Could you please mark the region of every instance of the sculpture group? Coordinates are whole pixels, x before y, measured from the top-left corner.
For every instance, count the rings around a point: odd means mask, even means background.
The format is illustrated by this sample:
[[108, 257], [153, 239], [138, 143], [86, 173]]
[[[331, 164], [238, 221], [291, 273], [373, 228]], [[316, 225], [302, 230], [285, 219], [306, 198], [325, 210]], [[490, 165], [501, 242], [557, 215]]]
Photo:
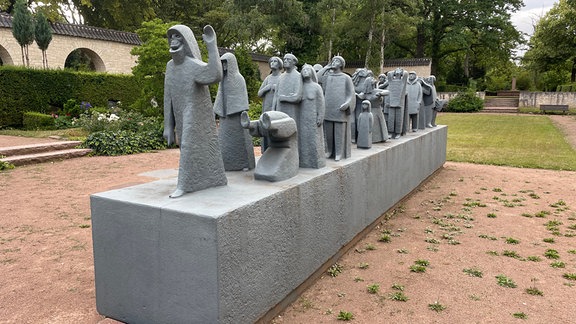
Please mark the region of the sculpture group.
[[[167, 31], [172, 59], [167, 63], [165, 81], [164, 112], [165, 123], [164, 136], [169, 144], [178, 143], [181, 150], [177, 186], [170, 197], [175, 198], [187, 193], [227, 184], [226, 171], [254, 170], [255, 180], [280, 181], [296, 176], [299, 168], [324, 168], [328, 157], [337, 161], [351, 157], [352, 142], [359, 148], [370, 149], [373, 143], [384, 142], [391, 138], [397, 139], [406, 134], [408, 126], [413, 131], [435, 126], [436, 113], [445, 105], [437, 99], [433, 76], [423, 78], [399, 68], [374, 78], [373, 72], [367, 69], [359, 69], [351, 76], [343, 71], [346, 63], [343, 57], [337, 55], [325, 66], [304, 64], [300, 73], [297, 68], [298, 58], [292, 54], [287, 54], [281, 59], [275, 56], [269, 59], [271, 73], [264, 80], [257, 94], [262, 98], [262, 116], [257, 120], [251, 121], [248, 115], [248, 97], [245, 80], [239, 71], [236, 58], [233, 53], [218, 54], [216, 35], [211, 26], [206, 26], [202, 35], [208, 51], [208, 63], [202, 61], [198, 45], [190, 28], [178, 24]], [[262, 156], [256, 165], [251, 136], [262, 138]], [[220, 82], [214, 105], [211, 101], [208, 85]], [[217, 129], [214, 115], [218, 115], [219, 125]]]

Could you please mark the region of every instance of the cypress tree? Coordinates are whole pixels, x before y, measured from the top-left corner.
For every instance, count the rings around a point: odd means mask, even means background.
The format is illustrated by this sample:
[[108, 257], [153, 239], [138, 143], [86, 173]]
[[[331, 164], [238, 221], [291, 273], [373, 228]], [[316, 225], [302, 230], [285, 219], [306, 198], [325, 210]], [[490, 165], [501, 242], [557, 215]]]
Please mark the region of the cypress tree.
[[22, 62], [24, 66], [29, 66], [28, 46], [34, 42], [34, 22], [32, 18], [32, 15], [28, 9], [27, 2], [24, 0], [17, 0], [15, 4], [13, 17], [12, 22], [12, 29], [13, 35], [21, 47], [22, 57]]
[[35, 33], [35, 40], [38, 46], [42, 50], [43, 67], [48, 69], [48, 63], [46, 51], [47, 50], [52, 39], [52, 30], [48, 21], [48, 20], [41, 10], [36, 16]]

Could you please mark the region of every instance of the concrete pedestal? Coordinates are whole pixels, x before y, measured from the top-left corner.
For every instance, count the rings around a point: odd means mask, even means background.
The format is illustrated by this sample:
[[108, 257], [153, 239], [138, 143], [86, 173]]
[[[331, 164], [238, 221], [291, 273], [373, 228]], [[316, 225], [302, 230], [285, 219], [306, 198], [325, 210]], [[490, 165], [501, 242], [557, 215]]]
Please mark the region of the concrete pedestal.
[[120, 321], [132, 323], [249, 323], [257, 320], [289, 294], [358, 234], [443, 165], [446, 158], [447, 126], [438, 127], [406, 135], [400, 139], [373, 145], [371, 150], [353, 149], [351, 158], [337, 162], [330, 159], [324, 169], [301, 169], [297, 176], [289, 180], [273, 183], [254, 180], [252, 172], [227, 172], [229, 186], [213, 188], [172, 199], [167, 197], [176, 186], [176, 177], [92, 195], [91, 201], [97, 308], [99, 313]]

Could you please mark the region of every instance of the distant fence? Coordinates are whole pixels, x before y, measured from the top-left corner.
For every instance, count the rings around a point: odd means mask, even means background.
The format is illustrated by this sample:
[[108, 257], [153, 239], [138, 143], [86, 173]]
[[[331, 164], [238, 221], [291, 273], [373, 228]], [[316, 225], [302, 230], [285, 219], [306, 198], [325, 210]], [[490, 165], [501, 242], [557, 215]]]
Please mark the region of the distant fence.
[[[567, 105], [571, 108], [576, 107], [576, 92], [535, 92], [521, 91], [519, 94], [519, 107], [538, 107], [541, 105]], [[439, 92], [437, 96], [441, 99], [445, 99], [450, 100], [458, 94], [457, 92]], [[486, 97], [485, 92], [476, 92], [477, 96], [483, 99]]]

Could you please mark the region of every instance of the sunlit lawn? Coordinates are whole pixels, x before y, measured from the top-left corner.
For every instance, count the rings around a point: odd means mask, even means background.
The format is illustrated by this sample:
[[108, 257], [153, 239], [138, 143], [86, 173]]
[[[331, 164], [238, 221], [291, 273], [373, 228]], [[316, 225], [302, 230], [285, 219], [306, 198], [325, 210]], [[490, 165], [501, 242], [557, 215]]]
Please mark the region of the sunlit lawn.
[[576, 170], [576, 151], [572, 149], [570, 145], [548, 117], [544, 116], [516, 115], [465, 114], [443, 113], [438, 116], [437, 124], [448, 125], [448, 136], [447, 159], [450, 161], [532, 168], [538, 168], [560, 170]]
[[70, 128], [72, 129], [52, 130], [28, 130], [12, 129], [8, 129], [0, 130], [0, 135], [18, 136], [31, 137], [42, 138], [46, 138], [50, 136], [58, 136], [66, 138], [72, 140], [83, 140], [88, 134], [88, 132], [80, 128]]

